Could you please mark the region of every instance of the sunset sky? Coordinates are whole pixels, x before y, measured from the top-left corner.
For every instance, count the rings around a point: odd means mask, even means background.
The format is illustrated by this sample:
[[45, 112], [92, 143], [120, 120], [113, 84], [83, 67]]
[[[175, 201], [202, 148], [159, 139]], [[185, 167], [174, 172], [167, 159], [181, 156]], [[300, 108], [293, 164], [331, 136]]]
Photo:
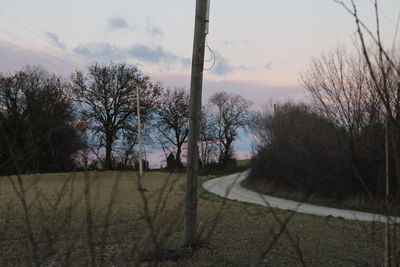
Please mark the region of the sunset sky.
[[[112, 1], [98, 0], [0, 0], [0, 72], [12, 72], [28, 64], [40, 64], [50, 71], [68, 76], [72, 70], [83, 68], [91, 62], [97, 61], [107, 63], [120, 61], [135, 64], [146, 74], [170, 87], [176, 86], [189, 88], [194, 21], [195, 0], [116, 0]], [[209, 46], [216, 54], [215, 64], [210, 71], [205, 71], [204, 94], [205, 98], [213, 92], [222, 90], [241, 94], [254, 103], [254, 109], [270, 101], [281, 101], [287, 99], [305, 99], [305, 92], [299, 81], [299, 73], [306, 69], [310, 58], [333, 49], [340, 43], [351, 47], [355, 36], [355, 26], [353, 18], [338, 4], [331, 0], [248, 0], [244, 1], [232, 0], [211, 0], [210, 31], [207, 40]], [[392, 45], [400, 8], [400, 0], [380, 0], [381, 27], [383, 38], [387, 44]], [[372, 0], [357, 0], [360, 17], [374, 30], [374, 13]], [[210, 67], [212, 62], [206, 62], [206, 67]], [[209, 51], [205, 59], [211, 58]]]
[[[0, 72], [11, 72], [26, 64], [41, 64], [51, 71], [67, 74], [75, 68], [81, 68], [91, 62], [98, 61], [107, 63], [123, 61], [138, 65], [142, 71], [169, 86], [189, 86], [190, 65], [194, 22], [195, 0], [149, 0], [145, 1], [125, 0], [106, 1], [102, 0], [36, 0], [0, 0]], [[216, 60], [213, 69], [205, 72], [205, 95], [217, 90], [240, 92], [257, 104], [265, 103], [270, 98], [300, 98], [303, 92], [299, 83], [299, 72], [305, 69], [311, 57], [333, 49], [338, 43], [352, 46], [355, 29], [354, 21], [343, 8], [332, 0], [249, 0], [245, 1], [231, 0], [227, 1], [211, 0], [209, 46], [215, 52]], [[383, 35], [386, 41], [392, 43], [400, 5], [399, 0], [380, 0], [380, 6]], [[370, 25], [374, 27], [372, 0], [358, 0], [360, 16]], [[206, 59], [211, 55], [207, 52]]]

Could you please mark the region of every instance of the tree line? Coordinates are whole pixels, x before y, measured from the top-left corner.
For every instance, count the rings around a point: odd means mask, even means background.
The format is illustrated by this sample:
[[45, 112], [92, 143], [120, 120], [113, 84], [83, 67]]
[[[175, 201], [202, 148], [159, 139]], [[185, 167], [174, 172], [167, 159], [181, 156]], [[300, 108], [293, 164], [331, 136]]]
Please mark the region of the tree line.
[[308, 92], [310, 103], [285, 103], [266, 108], [256, 114], [252, 121], [251, 130], [257, 138], [256, 149], [258, 153], [253, 159], [251, 180], [255, 183], [267, 181], [286, 190], [302, 191], [307, 195], [314, 194], [327, 198], [343, 200], [361, 196], [372, 201], [385, 199], [389, 187], [390, 199], [394, 200], [400, 191], [400, 82], [398, 56], [394, 53], [385, 54], [387, 58], [382, 55], [382, 51], [370, 49], [366, 55], [362, 53], [361, 45], [353, 52], [341, 47], [311, 60], [308, 69], [302, 73], [301, 78], [304, 86]]
[[[134, 169], [137, 164], [137, 118], [136, 99], [139, 91], [143, 140], [145, 144], [164, 151], [168, 169], [184, 169], [182, 157], [188, 137], [189, 95], [184, 88], [164, 88], [161, 83], [153, 82], [150, 77], [144, 74], [137, 67], [122, 63], [104, 65], [95, 62], [84, 71], [75, 71], [68, 79], [49, 72], [42, 68], [29, 66], [12, 74], [0, 74], [0, 174], [70, 171], [80, 169]], [[202, 167], [217, 165], [226, 166], [234, 164], [233, 141], [237, 139], [238, 129], [246, 126], [248, 119], [248, 108], [252, 104], [240, 95], [218, 92], [212, 95], [202, 110], [201, 123], [200, 158]]]

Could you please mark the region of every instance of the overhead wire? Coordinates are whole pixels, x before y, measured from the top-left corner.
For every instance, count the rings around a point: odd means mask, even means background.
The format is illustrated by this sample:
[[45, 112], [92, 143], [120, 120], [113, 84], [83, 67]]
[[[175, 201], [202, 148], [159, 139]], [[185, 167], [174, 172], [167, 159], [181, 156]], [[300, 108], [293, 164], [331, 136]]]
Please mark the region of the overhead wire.
[[[11, 42], [1, 37], [0, 36], [0, 40], [4, 43], [11, 48], [17, 48], [19, 53], [23, 53], [27, 58], [29, 57], [34, 58], [39, 62], [43, 63], [46, 65], [54, 67], [55, 69], [67, 71], [65, 70], [68, 70], [61, 65], [54, 62], [50, 60], [44, 56], [40, 56], [37, 52], [36, 54], [34, 49], [27, 48], [23, 46], [16, 44], [15, 42]], [[0, 31], [5, 32], [10, 35], [13, 39], [18, 41], [19, 42], [29, 46], [30, 44], [24, 40], [20, 38], [1, 28], [0, 27]], [[53, 57], [55, 56], [51, 55], [47, 54], [48, 57]], [[69, 65], [71, 66], [75, 68], [75, 67], [70, 64]], [[59, 58], [56, 59], [60, 60]]]
[[[400, 23], [400, 8], [397, 17], [396, 24], [378, 5], [377, 8], [378, 10], [385, 18], [394, 28], [394, 34], [392, 48], [394, 51], [396, 47], [397, 38], [399, 31], [400, 33], [400, 27], [399, 29]], [[375, 6], [375, 2], [373, 0], [369, 0], [370, 3]]]
[[[45, 37], [41, 34], [31, 29], [16, 19], [8, 15], [1, 11], [0, 10], [0, 15], [7, 19], [11, 21], [20, 27], [43, 40], [47, 43], [51, 45], [51, 47], [56, 48], [65, 54], [69, 54], [66, 51], [56, 46], [52, 43]], [[78, 67], [74, 64], [65, 60], [59, 56], [53, 54], [48, 52], [44, 53], [46, 54], [53, 57], [57, 59], [65, 64], [69, 65], [69, 66], [74, 68]], [[29, 46], [30, 48], [31, 44], [16, 36], [3, 28], [3, 32], [5, 32], [11, 36], [15, 39], [26, 44], [28, 44], [28, 48]]]
[[[44, 62], [47, 65], [53, 66], [53, 67], [58, 69], [61, 67], [53, 62], [37, 55], [36, 53], [30, 53], [29, 50], [18, 47], [19, 49], [18, 53], [22, 53], [28, 57], [31, 57], [36, 59], [40, 62]], [[0, 37], [0, 41], [1, 41], [11, 47], [16, 47], [15, 43], [10, 42]]]
[[399, 8], [399, 13], [398, 13], [395, 31], [393, 42], [393, 49], [395, 49], [397, 40], [398, 30], [396, 29], [399, 29], [400, 25], [400, 10]]
[[6, 18], [10, 20], [19, 26], [30, 32], [35, 35], [47, 42], [48, 42], [48, 39], [43, 37], [42, 35], [32, 30], [23, 24], [18, 21], [14, 18], [10, 16], [5, 14], [4, 12], [0, 11], [0, 15], [1, 15]]
[[205, 40], [205, 47], [209, 50], [210, 54], [210, 59], [204, 61], [207, 62], [211, 62], [212, 60], [212, 63], [210, 67], [206, 68], [203, 69], [207, 71], [212, 70], [215, 65], [216, 61], [216, 57], [214, 52], [210, 47], [208, 43], [207, 38]]
[[[213, 55], [211, 52], [210, 55], [209, 59], [204, 59], [205, 62], [211, 62], [213, 59]], [[207, 41], [207, 39], [205, 39], [205, 46], [208, 50], [209, 49], [208, 46], [209, 48]]]
[[[395, 28], [396, 32], [400, 31], [400, 30], [396, 25], [396, 23], [381, 9], [378, 5], [378, 10], [385, 18], [391, 25]], [[369, 0], [369, 1], [372, 5], [376, 5], [375, 4], [373, 0]]]
[[27, 47], [28, 48], [23, 47], [19, 47], [16, 44], [6, 40], [5, 39], [0, 37], [0, 40], [4, 43], [9, 44], [7, 45], [11, 47], [15, 47], [19, 48], [19, 51], [24, 53], [25, 54], [35, 58], [39, 60], [40, 61], [44, 61], [50, 65], [51, 65], [58, 68], [60, 67], [48, 60], [43, 57], [40, 57], [36, 54], [38, 53], [28, 53], [29, 50], [33, 51], [35, 50], [30, 49], [30, 43], [20, 38], [9, 31], [1, 27], [0, 26], [0, 31], [7, 34], [12, 38], [18, 42], [25, 44]]

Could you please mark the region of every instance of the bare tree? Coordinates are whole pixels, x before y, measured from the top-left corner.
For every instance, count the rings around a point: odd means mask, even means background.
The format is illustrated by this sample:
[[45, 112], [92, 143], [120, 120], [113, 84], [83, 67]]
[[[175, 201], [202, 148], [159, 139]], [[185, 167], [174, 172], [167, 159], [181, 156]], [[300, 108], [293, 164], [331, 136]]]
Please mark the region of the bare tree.
[[161, 96], [156, 113], [157, 117], [155, 125], [160, 135], [160, 140], [164, 145], [168, 143], [173, 146], [176, 152], [175, 159], [175, 166], [178, 168], [182, 168], [181, 156], [184, 143], [187, 141], [188, 131], [189, 107], [189, 97], [186, 91], [182, 88], [176, 88], [173, 90], [167, 89]]
[[218, 142], [217, 129], [217, 125], [215, 125], [214, 120], [211, 109], [207, 106], [203, 106], [202, 110], [200, 126], [200, 135], [199, 140], [200, 154], [200, 158], [203, 168], [210, 164], [218, 159]]
[[219, 92], [212, 95], [209, 100], [210, 104], [215, 110], [215, 123], [217, 126], [217, 133], [220, 150], [219, 162], [224, 166], [228, 166], [232, 161], [233, 157], [233, 152], [232, 145], [236, 138], [238, 129], [246, 126], [248, 122], [248, 109], [252, 103], [245, 99], [240, 95], [234, 94], [229, 94], [225, 92]]
[[[5, 128], [15, 154], [21, 166], [21, 171], [26, 172], [61, 171], [67, 171], [74, 168], [73, 154], [85, 146], [80, 131], [74, 124], [75, 119], [72, 100], [68, 95], [68, 83], [60, 77], [39, 67], [28, 66], [12, 75], [0, 75], [0, 117]], [[0, 147], [0, 159], [1, 165], [0, 170], [15, 173], [15, 170], [10, 170], [11, 165], [9, 155], [3, 154], [4, 149]]]
[[139, 87], [140, 92], [141, 106], [143, 109], [143, 114], [149, 113], [160, 93], [160, 89], [158, 84], [152, 84], [149, 77], [142, 74], [136, 67], [121, 63], [104, 66], [96, 63], [89, 66], [87, 74], [77, 71], [73, 74], [73, 91], [76, 101], [81, 102], [82, 114], [82, 118], [88, 122], [90, 131], [97, 141], [97, 148], [105, 148], [105, 160], [104, 165], [105, 169], [112, 169], [112, 153], [115, 141], [119, 138], [119, 134], [124, 130], [128, 130], [132, 122], [135, 121], [136, 105], [136, 88]]
[[[371, 82], [371, 90], [375, 92], [384, 112], [386, 128], [385, 135], [385, 169], [386, 191], [386, 206], [388, 214], [390, 207], [390, 196], [391, 194], [400, 192], [400, 65], [398, 59], [398, 54], [389, 51], [395, 51], [396, 39], [399, 28], [399, 23], [395, 29], [395, 35], [392, 48], [384, 43], [381, 37], [380, 12], [378, 5], [378, 0], [374, 0], [374, 9], [376, 25], [376, 31], [373, 31], [363, 23], [359, 15], [356, 3], [352, 0], [350, 6], [346, 5], [343, 1], [334, 0], [338, 3], [341, 4], [350, 15], [354, 18], [357, 30], [357, 34], [361, 44], [360, 50], [364, 59]], [[384, 266], [398, 266], [400, 261], [395, 239], [396, 235], [396, 223], [393, 228], [390, 224], [388, 215], [387, 217], [385, 241]], [[395, 174], [395, 182], [394, 191], [390, 185], [390, 158], [393, 158]], [[372, 43], [373, 49], [370, 49], [366, 44], [368, 41]], [[391, 234], [391, 227], [394, 232]], [[391, 149], [388, 148], [390, 143]]]
[[302, 75], [302, 81], [306, 88], [310, 93], [317, 111], [337, 125], [345, 129], [349, 137], [350, 162], [352, 166], [354, 179], [358, 180], [366, 193], [372, 198], [372, 194], [363, 178], [359, 173], [357, 165], [359, 150], [360, 137], [363, 131], [376, 124], [381, 122], [381, 118], [380, 105], [377, 100], [376, 93], [370, 90], [370, 85], [368, 77], [365, 73], [367, 72], [367, 67], [361, 55], [352, 56], [344, 47], [339, 47], [331, 53], [324, 54], [319, 58], [313, 58], [309, 67]]
[[[381, 37], [379, 9], [377, 0], [374, 1], [374, 8], [376, 24], [376, 31], [373, 31], [365, 25], [359, 16], [357, 6], [353, 0], [350, 6], [346, 5], [343, 1], [334, 1], [341, 4], [350, 15], [354, 17], [358, 36], [360, 43], [360, 49], [359, 49], [366, 66], [366, 72], [369, 76], [371, 89], [376, 95], [376, 97], [384, 111], [390, 134], [391, 147], [395, 165], [397, 189], [400, 192], [400, 82], [400, 66], [397, 55], [394, 48], [384, 44]], [[372, 42], [372, 47], [367, 47], [367, 42]], [[393, 46], [397, 40], [395, 38]], [[396, 32], [399, 30], [396, 27]]]
[[134, 148], [136, 143], [137, 145], [137, 135], [131, 133], [134, 133], [134, 127], [128, 127], [131, 128], [124, 131], [122, 131], [121, 139], [116, 146], [116, 154], [118, 155], [119, 159], [118, 164], [120, 168], [127, 169], [133, 169], [134, 167], [135, 159], [137, 158], [134, 154]]
[[[130, 117], [128, 122], [121, 132], [114, 149], [115, 153], [119, 158], [118, 164], [120, 168], [127, 169], [132, 169], [138, 161], [138, 150], [134, 150], [136, 149], [138, 144], [137, 127], [138, 123], [137, 122], [136, 109], [135, 111], [135, 115]], [[157, 107], [159, 93], [160, 93], [162, 89], [160, 84], [156, 84], [157, 88], [157, 94], [152, 95], [150, 99], [145, 96], [141, 95], [142, 101], [145, 106], [141, 106], [141, 124], [142, 128], [141, 131], [142, 145], [151, 145], [154, 143], [152, 133], [154, 131], [153, 126], [153, 122], [156, 116], [155, 112]], [[153, 104], [149, 106], [145, 103], [147, 103], [148, 102]]]
[[266, 145], [272, 141], [273, 135], [268, 129], [272, 128], [271, 127], [272, 121], [274, 118], [276, 110], [276, 104], [267, 104], [263, 106], [261, 110], [251, 113], [251, 117], [249, 121], [249, 128], [251, 132], [252, 136], [252, 146], [254, 151], [258, 151], [262, 149]]
[[302, 81], [306, 88], [310, 93], [314, 101], [314, 105], [321, 114], [338, 124], [346, 128], [353, 141], [362, 129], [379, 120], [379, 103], [377, 103], [375, 96], [369, 89], [369, 85], [368, 76], [365, 75], [366, 69], [363, 59], [359, 56], [351, 56], [344, 47], [339, 47], [331, 53], [321, 55], [321, 58], [313, 58], [309, 67], [302, 75]]

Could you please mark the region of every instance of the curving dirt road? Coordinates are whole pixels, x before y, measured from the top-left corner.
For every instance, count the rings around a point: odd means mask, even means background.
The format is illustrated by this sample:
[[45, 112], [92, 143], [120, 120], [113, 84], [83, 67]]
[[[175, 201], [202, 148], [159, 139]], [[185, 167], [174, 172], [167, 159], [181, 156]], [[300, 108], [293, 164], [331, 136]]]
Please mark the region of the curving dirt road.
[[[204, 189], [219, 196], [234, 200], [270, 207], [287, 210], [292, 210], [301, 213], [323, 216], [328, 216], [339, 217], [350, 220], [386, 222], [386, 216], [384, 215], [370, 213], [350, 210], [346, 210], [308, 204], [270, 196], [252, 191], [241, 186], [240, 182], [244, 180], [248, 175], [248, 171], [209, 180], [202, 185]], [[396, 218], [396, 223], [400, 223], [400, 217], [390, 217], [392, 224]]]

